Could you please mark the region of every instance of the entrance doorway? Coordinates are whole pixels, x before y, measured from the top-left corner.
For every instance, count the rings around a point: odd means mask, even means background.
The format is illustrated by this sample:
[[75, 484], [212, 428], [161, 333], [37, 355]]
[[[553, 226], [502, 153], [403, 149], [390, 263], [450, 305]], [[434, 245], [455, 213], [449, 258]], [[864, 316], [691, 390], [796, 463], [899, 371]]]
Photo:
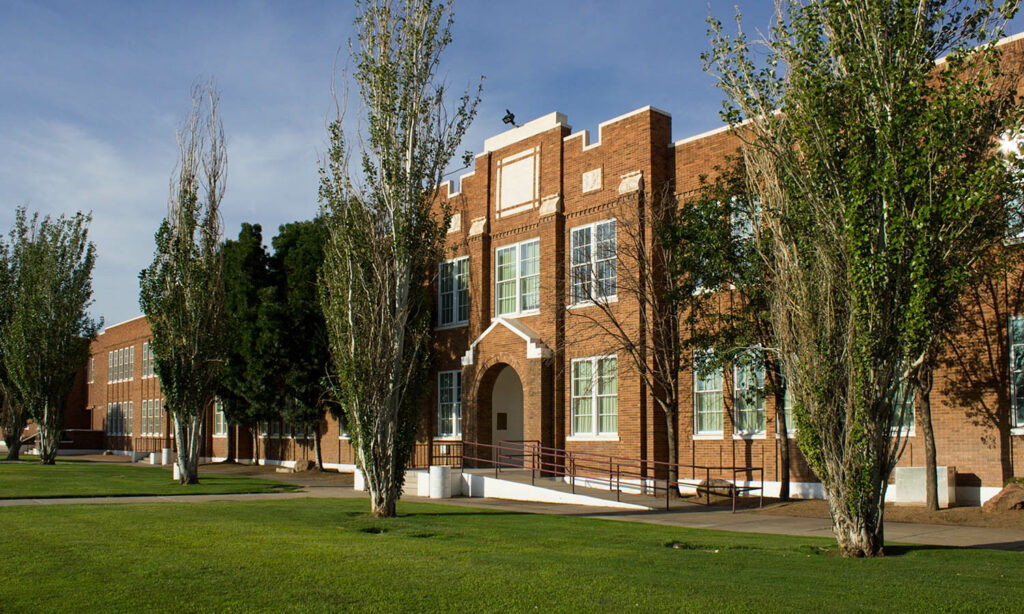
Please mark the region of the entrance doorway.
[[[516, 454], [522, 447], [521, 441], [524, 437], [523, 410], [523, 391], [522, 384], [515, 370], [507, 365], [502, 368], [494, 382], [492, 397], [492, 435], [491, 440], [494, 445], [502, 445], [504, 454]], [[513, 456], [505, 459], [505, 462], [520, 464], [524, 463], [522, 457]]]

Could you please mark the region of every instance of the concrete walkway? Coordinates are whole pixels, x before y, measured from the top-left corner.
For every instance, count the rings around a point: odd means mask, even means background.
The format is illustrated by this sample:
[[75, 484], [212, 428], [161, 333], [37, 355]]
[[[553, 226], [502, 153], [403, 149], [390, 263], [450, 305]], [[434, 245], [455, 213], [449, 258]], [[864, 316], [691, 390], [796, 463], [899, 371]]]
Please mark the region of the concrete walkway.
[[[711, 509], [692, 504], [668, 511], [637, 511], [575, 505], [538, 503], [498, 499], [462, 498], [435, 500], [405, 495], [402, 500], [480, 508], [518, 513], [538, 513], [646, 523], [687, 528], [828, 538], [832, 537], [830, 520], [774, 515], [747, 510], [734, 513], [724, 509]], [[998, 549], [1024, 552], [1024, 531], [1007, 529], [901, 523], [889, 522], [885, 526], [887, 543], [904, 543], [951, 547], [968, 547]], [[342, 486], [307, 485], [305, 490], [285, 493], [150, 496], [41, 499], [0, 499], [0, 507], [77, 504], [102, 504], [227, 501], [252, 501], [307, 498], [364, 498], [367, 494]]]

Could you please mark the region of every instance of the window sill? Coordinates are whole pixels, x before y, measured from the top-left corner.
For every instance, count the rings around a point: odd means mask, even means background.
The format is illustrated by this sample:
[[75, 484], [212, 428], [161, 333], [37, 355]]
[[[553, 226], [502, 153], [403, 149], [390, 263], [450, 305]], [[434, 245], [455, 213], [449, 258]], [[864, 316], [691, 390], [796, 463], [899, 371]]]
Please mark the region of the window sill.
[[766, 439], [766, 434], [762, 431], [763, 432], [741, 433], [735, 433], [731, 436], [735, 440], [761, 440]]
[[211, 436], [215, 439], [225, 439], [227, 438], [227, 434], [214, 434]]
[[532, 310], [512, 313], [506, 314], [499, 314], [495, 316], [492, 320], [499, 318], [510, 319], [518, 319], [516, 318], [538, 315], [540, 314], [540, 308]]
[[692, 435], [692, 440], [720, 440], [724, 439], [723, 433], [708, 433], [696, 434]]
[[435, 436], [433, 439], [434, 442], [448, 443], [453, 442], [462, 442], [462, 435], [454, 435], [452, 436]]
[[594, 301], [589, 300], [571, 304], [566, 307], [567, 310], [574, 310], [589, 307], [597, 306], [600, 304], [614, 304], [618, 302], [617, 294]]
[[1013, 436], [1024, 436], [1024, 427], [1012, 427], [1010, 430], [1010, 435]]
[[574, 435], [566, 437], [566, 442], [616, 442], [620, 441], [618, 434], [610, 435]]
[[434, 331], [442, 331], [453, 330], [463, 328], [467, 328], [469, 324], [468, 321], [453, 323], [454, 324], [439, 325], [435, 327]]
[[[796, 435], [797, 435], [797, 431], [795, 430], [788, 430], [786, 440], [794, 440]], [[773, 436], [777, 439], [781, 439], [780, 433], [776, 432]]]

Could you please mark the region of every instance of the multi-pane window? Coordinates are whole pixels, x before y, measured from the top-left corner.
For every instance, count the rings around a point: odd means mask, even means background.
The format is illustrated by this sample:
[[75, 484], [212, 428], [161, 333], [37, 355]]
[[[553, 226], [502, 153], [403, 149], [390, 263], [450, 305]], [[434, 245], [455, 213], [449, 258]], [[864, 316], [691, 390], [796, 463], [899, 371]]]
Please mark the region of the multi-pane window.
[[163, 419], [161, 406], [162, 401], [158, 399], [142, 400], [142, 414], [141, 419], [143, 436], [159, 436], [163, 434]]
[[765, 368], [764, 361], [757, 354], [749, 352], [739, 355], [734, 366], [734, 417], [735, 433], [740, 434], [759, 434], [765, 431], [766, 412], [765, 375]]
[[496, 306], [497, 315], [512, 315], [539, 310], [539, 238], [514, 245], [497, 248], [495, 252]]
[[784, 393], [783, 409], [783, 413], [787, 435], [795, 434], [795, 425], [792, 413], [795, 399], [792, 385], [786, 385]]
[[901, 382], [894, 401], [893, 408], [893, 433], [898, 429], [904, 434], [913, 434], [915, 420], [915, 400], [914, 389], [908, 377], [907, 379]]
[[694, 432], [698, 435], [720, 435], [723, 431], [723, 369], [719, 367], [701, 370], [699, 363], [694, 366]]
[[155, 377], [155, 363], [154, 356], [151, 344], [148, 342], [144, 342], [142, 348], [141, 378]]
[[438, 378], [438, 437], [461, 437], [461, 370], [439, 372]]
[[448, 326], [467, 323], [469, 316], [469, 266], [468, 257], [464, 257], [439, 264], [439, 326]]
[[94, 383], [95, 369], [95, 358], [90, 358], [89, 368], [88, 373], [88, 383]]
[[615, 219], [572, 229], [571, 234], [571, 303], [578, 303], [613, 297], [617, 294], [616, 227]]
[[133, 379], [134, 345], [129, 347], [121, 348], [108, 352], [108, 383], [128, 380]]
[[1015, 428], [1024, 428], [1024, 316], [1016, 316], [1009, 319], [1009, 343], [1011, 410], [1011, 425]]
[[228, 427], [225, 415], [223, 402], [220, 398], [216, 398], [214, 405], [214, 413], [213, 436], [226, 436]]
[[571, 418], [573, 436], [583, 436], [612, 435], [617, 434], [617, 357], [612, 356], [576, 359], [572, 361]]
[[106, 432], [108, 435], [119, 436], [132, 435], [133, 402], [128, 402], [120, 402], [110, 403], [107, 405], [106, 420]]

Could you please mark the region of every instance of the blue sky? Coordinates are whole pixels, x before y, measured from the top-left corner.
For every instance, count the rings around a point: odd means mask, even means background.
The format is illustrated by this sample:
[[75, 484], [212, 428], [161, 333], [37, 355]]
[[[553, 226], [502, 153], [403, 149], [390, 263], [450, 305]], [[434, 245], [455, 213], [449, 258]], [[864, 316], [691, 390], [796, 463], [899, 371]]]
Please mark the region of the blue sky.
[[[351, 1], [227, 2], [0, 2], [0, 230], [9, 229], [18, 204], [48, 214], [93, 211], [91, 235], [98, 247], [93, 314], [112, 324], [139, 315], [137, 273], [152, 260], [154, 231], [166, 212], [168, 188], [176, 157], [175, 128], [189, 108], [189, 87], [198, 78], [214, 77], [222, 93], [221, 109], [228, 141], [229, 173], [223, 212], [227, 236], [235, 236], [242, 221], [261, 223], [268, 243], [280, 223], [313, 217], [317, 210], [317, 158], [324, 149], [324, 120], [331, 111], [330, 83], [337, 53], [340, 68], [345, 66], [353, 12]], [[442, 72], [452, 87], [463, 88], [485, 75], [483, 102], [462, 147], [479, 153], [484, 139], [505, 130], [500, 120], [509, 107], [521, 123], [556, 110], [566, 114], [574, 130], [595, 130], [599, 122], [649, 104], [672, 113], [675, 140], [718, 127], [721, 95], [701, 66], [700, 53], [707, 49], [705, 18], [710, 12], [727, 22], [738, 3], [747, 31], [769, 25], [771, 1], [710, 2], [635, 0], [628, 2], [593, 0], [588, 2], [463, 0], [457, 3], [454, 39], [446, 54]], [[1009, 33], [1024, 29], [1019, 17]]]

